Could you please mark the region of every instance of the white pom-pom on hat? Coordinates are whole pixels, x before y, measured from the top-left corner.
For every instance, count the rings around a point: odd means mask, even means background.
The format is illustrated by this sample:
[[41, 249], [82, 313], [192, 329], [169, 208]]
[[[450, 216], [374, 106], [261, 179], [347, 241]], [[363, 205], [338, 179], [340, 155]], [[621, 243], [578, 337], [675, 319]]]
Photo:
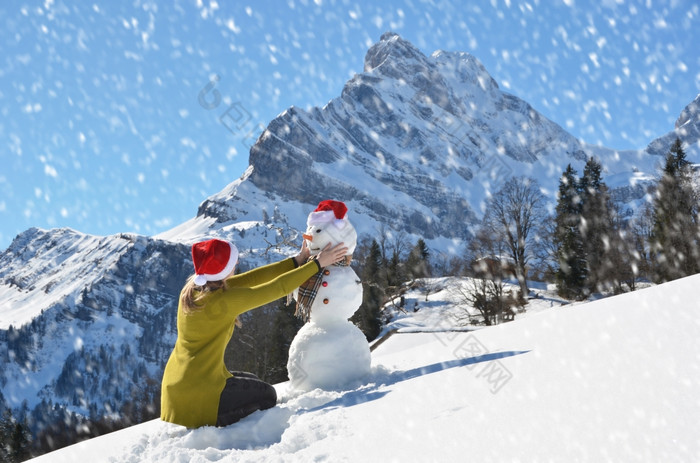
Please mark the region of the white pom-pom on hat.
[[195, 284], [201, 286], [205, 285], [208, 281], [217, 281], [222, 280], [229, 276], [236, 265], [239, 253], [235, 246], [227, 241], [215, 239], [205, 241], [196, 243], [192, 246], [192, 257], [196, 275], [194, 279]]

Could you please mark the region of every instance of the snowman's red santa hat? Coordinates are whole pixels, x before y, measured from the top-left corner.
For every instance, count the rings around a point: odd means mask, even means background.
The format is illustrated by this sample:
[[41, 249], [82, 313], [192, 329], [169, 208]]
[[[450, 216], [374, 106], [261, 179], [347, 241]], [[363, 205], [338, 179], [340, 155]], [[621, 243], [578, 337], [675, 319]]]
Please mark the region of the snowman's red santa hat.
[[318, 206], [307, 218], [307, 226], [331, 223], [340, 229], [344, 228], [348, 223], [347, 216], [348, 209], [343, 202], [332, 200], [325, 200], [320, 202]]
[[235, 246], [227, 241], [215, 239], [205, 241], [196, 243], [192, 246], [192, 257], [196, 275], [194, 279], [195, 284], [201, 286], [205, 285], [208, 281], [217, 281], [222, 280], [229, 276], [233, 270], [237, 262], [238, 256], [238, 251]]

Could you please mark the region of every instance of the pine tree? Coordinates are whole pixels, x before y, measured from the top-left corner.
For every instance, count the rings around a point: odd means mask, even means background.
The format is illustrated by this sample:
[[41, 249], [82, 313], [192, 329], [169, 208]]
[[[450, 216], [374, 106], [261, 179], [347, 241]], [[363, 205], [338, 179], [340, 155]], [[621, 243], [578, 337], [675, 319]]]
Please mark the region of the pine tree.
[[630, 236], [632, 240], [632, 248], [630, 261], [633, 271], [641, 277], [651, 280], [652, 264], [650, 245], [653, 227], [653, 209], [651, 204], [647, 203], [640, 209], [636, 212], [629, 225]]
[[390, 258], [386, 261], [384, 266], [386, 274], [388, 286], [395, 287], [399, 287], [406, 279], [404, 273], [404, 269], [401, 261], [401, 257], [397, 249], [392, 252], [392, 253]]
[[13, 419], [11, 409], [5, 408], [0, 419], [0, 461], [4, 462], [9, 461], [9, 457], [11, 449], [10, 444], [10, 440], [12, 429]]
[[611, 246], [615, 233], [609, 192], [601, 177], [602, 165], [594, 158], [589, 158], [585, 166], [579, 185], [581, 200], [581, 216], [579, 228], [583, 247], [583, 257], [586, 262], [586, 292], [599, 292], [613, 287], [615, 278], [613, 264], [611, 257]]
[[364, 262], [360, 277], [362, 281], [363, 289], [363, 302], [351, 319], [365, 335], [368, 341], [374, 340], [381, 330], [381, 309], [386, 300], [385, 288], [387, 283], [381, 278], [382, 260], [382, 252], [380, 247], [375, 239], [370, 246], [369, 252]]
[[30, 432], [28, 427], [25, 423], [19, 422], [15, 422], [13, 430], [10, 438], [11, 448], [11, 456], [15, 462], [25, 461], [29, 456]]
[[429, 259], [430, 254], [425, 242], [421, 237], [409, 253], [406, 263], [407, 278], [412, 279], [429, 277], [431, 273]]
[[583, 299], [586, 294], [585, 285], [587, 274], [582, 237], [580, 231], [582, 204], [578, 180], [574, 169], [569, 164], [560, 179], [555, 221], [556, 226], [554, 237], [556, 248], [556, 254], [559, 267], [556, 274], [558, 293], [563, 297], [575, 299]]
[[272, 341], [268, 347], [270, 359], [270, 367], [266, 380], [272, 383], [276, 383], [288, 380], [288, 373], [286, 367], [288, 359], [289, 348], [293, 339], [299, 330], [304, 324], [302, 320], [294, 315], [295, 309], [295, 302], [287, 305], [285, 300], [283, 299], [278, 301], [278, 309], [275, 314], [274, 321], [270, 338]]
[[10, 410], [6, 408], [0, 421], [0, 461], [15, 462], [25, 461], [29, 456], [30, 432], [28, 427], [24, 421], [24, 419], [20, 420], [15, 418]]
[[653, 226], [650, 241], [654, 269], [653, 274], [654, 280], [659, 283], [672, 280], [696, 273], [700, 270], [699, 266], [700, 252], [698, 240], [698, 199], [692, 185], [692, 171], [683, 149], [681, 141], [677, 138], [667, 154], [662, 174], [658, 183], [653, 205]]

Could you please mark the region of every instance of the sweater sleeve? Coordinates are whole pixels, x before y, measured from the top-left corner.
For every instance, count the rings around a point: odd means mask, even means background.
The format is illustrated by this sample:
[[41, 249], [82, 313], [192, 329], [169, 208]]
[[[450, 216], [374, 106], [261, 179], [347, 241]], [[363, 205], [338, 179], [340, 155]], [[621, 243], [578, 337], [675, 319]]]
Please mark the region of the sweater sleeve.
[[[235, 280], [235, 286], [231, 285], [227, 290], [214, 292], [207, 298], [206, 305], [220, 314], [226, 313], [225, 318], [232, 320], [240, 314], [274, 301], [290, 293], [320, 270], [316, 261], [310, 261], [295, 269], [293, 261], [289, 259], [266, 267], [273, 267], [280, 265], [289, 270], [282, 273], [278, 272], [276, 277], [268, 279], [269, 275], [280, 269], [266, 269], [261, 272], [247, 272], [238, 276], [243, 277]], [[233, 277], [226, 282], [236, 279]], [[249, 285], [242, 285], [242, 283], [249, 283]]]
[[295, 264], [293, 258], [289, 258], [281, 261], [256, 268], [240, 274], [234, 275], [227, 279], [227, 285], [230, 287], [245, 287], [256, 286], [273, 279], [286, 272], [295, 268]]

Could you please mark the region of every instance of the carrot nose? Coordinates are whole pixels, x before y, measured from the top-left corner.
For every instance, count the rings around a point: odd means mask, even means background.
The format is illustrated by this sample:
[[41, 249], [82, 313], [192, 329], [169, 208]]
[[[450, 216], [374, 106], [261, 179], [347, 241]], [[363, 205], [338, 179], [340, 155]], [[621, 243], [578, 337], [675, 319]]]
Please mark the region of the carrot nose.
[[306, 240], [310, 242], [312, 242], [312, 237], [313, 239], [312, 235], [304, 234], [302, 234], [302, 237]]

